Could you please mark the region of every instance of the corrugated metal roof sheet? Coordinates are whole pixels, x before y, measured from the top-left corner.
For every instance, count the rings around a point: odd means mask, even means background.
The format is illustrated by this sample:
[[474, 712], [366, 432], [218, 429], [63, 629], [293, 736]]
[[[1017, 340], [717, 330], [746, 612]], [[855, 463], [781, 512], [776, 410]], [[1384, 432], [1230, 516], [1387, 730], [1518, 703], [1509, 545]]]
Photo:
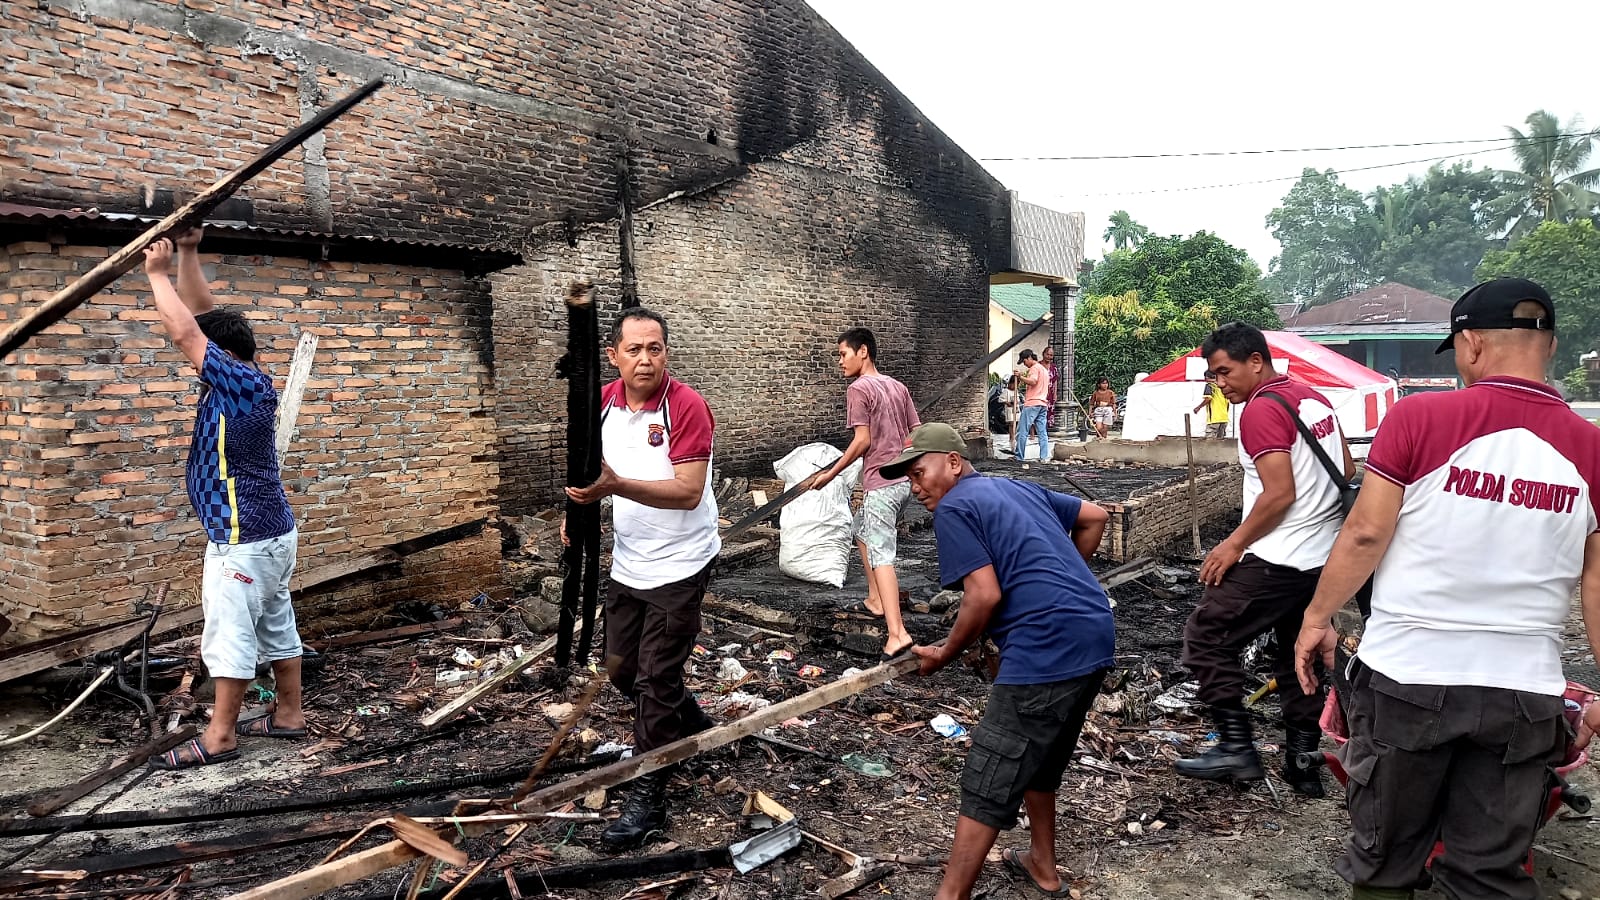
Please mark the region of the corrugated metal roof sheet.
[[1340, 300], [1310, 308], [1284, 321], [1285, 326], [1292, 328], [1327, 325], [1364, 325], [1382, 323], [1448, 323], [1452, 301], [1400, 283], [1386, 282]]
[[[245, 236], [254, 235], [282, 237], [308, 241], [330, 241], [351, 242], [398, 247], [428, 247], [488, 256], [519, 257], [514, 251], [441, 241], [386, 238], [366, 235], [326, 233], [302, 229], [278, 228], [231, 221], [208, 221], [203, 224], [208, 232], [223, 232]], [[148, 227], [159, 222], [161, 218], [124, 213], [103, 212], [97, 209], [62, 209], [0, 201], [0, 221], [36, 223], [97, 221], [109, 223], [127, 223]]]

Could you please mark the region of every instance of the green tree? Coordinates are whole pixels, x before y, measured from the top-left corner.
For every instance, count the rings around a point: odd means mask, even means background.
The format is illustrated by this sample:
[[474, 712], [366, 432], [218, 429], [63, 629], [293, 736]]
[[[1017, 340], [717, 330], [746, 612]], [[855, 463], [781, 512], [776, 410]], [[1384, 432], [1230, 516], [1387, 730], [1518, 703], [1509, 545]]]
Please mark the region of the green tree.
[[1136, 250], [1112, 251], [1093, 271], [1084, 287], [1085, 299], [1078, 309], [1076, 349], [1079, 391], [1091, 389], [1096, 377], [1110, 377], [1120, 391], [1138, 371], [1150, 371], [1191, 350], [1220, 322], [1239, 320], [1270, 329], [1281, 325], [1262, 286], [1260, 270], [1244, 251], [1203, 230], [1189, 237], [1150, 237]]
[[1497, 173], [1507, 195], [1497, 209], [1501, 225], [1513, 239], [1521, 237], [1542, 222], [1566, 222], [1593, 215], [1600, 200], [1594, 189], [1600, 185], [1600, 168], [1584, 169], [1593, 149], [1596, 132], [1584, 132], [1581, 120], [1574, 118], [1563, 127], [1553, 114], [1540, 109], [1526, 117], [1527, 133], [1511, 126], [1507, 129], [1513, 141], [1512, 149], [1517, 161], [1517, 170], [1503, 170]]
[[1149, 228], [1135, 221], [1126, 210], [1118, 210], [1109, 217], [1109, 224], [1103, 233], [1102, 240], [1113, 244], [1114, 250], [1123, 250], [1137, 247], [1150, 237]]
[[1545, 222], [1502, 251], [1493, 251], [1486, 255], [1476, 274], [1480, 280], [1505, 276], [1527, 278], [1542, 285], [1556, 301], [1559, 343], [1555, 365], [1557, 373], [1567, 373], [1578, 364], [1578, 356], [1593, 349], [1600, 334], [1600, 230], [1587, 218], [1567, 223]]
[[1488, 251], [1503, 245], [1494, 235], [1499, 229], [1492, 209], [1503, 193], [1494, 172], [1458, 163], [1447, 168], [1436, 164], [1421, 179], [1414, 176], [1403, 183], [1374, 191], [1371, 200], [1380, 227], [1378, 245], [1372, 257], [1371, 268], [1373, 275], [1451, 298], [1475, 283], [1474, 271]]
[[1155, 370], [1196, 347], [1219, 324], [1214, 311], [1204, 303], [1185, 310], [1170, 300], [1144, 300], [1137, 289], [1118, 294], [1085, 297], [1077, 309], [1075, 347], [1078, 397], [1085, 400], [1099, 377], [1106, 377], [1119, 393], [1125, 390], [1136, 374]]
[[1376, 281], [1370, 270], [1372, 257], [1379, 243], [1380, 224], [1363, 195], [1341, 183], [1334, 169], [1323, 172], [1308, 168], [1285, 196], [1282, 204], [1268, 215], [1265, 223], [1282, 248], [1280, 254], [1269, 262], [1270, 275], [1283, 292], [1296, 299], [1323, 303], [1363, 289]]

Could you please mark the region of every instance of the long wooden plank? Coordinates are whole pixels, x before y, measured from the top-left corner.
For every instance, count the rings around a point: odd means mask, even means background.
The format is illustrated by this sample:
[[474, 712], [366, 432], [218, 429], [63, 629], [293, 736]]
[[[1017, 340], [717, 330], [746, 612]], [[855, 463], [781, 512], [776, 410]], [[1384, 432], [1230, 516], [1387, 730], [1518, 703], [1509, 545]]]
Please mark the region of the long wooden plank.
[[[501, 686], [527, 668], [550, 654], [558, 644], [559, 632], [545, 640], [488, 678], [479, 682], [470, 689], [441, 708], [422, 718], [421, 723], [425, 729], [433, 729], [459, 715], [470, 705]], [[571, 635], [581, 628], [581, 623], [574, 623]]]
[[[717, 727], [534, 792], [514, 807], [517, 811], [543, 811], [581, 797], [597, 789], [615, 786], [741, 739], [796, 716], [806, 714], [917, 669], [920, 659], [909, 655], [838, 680]], [[421, 853], [402, 841], [393, 841], [233, 895], [233, 900], [303, 900], [416, 859]], [[481, 833], [472, 826], [461, 826], [466, 835]]]
[[464, 624], [467, 620], [460, 618], [449, 618], [437, 621], [396, 627], [385, 629], [344, 634], [323, 640], [307, 642], [319, 651], [354, 646], [360, 646], [392, 640], [423, 636], [450, 631]]
[[[39, 646], [27, 645], [13, 648], [9, 654], [0, 660], [0, 684], [120, 646], [138, 637], [145, 627], [148, 617], [141, 617], [39, 642]], [[163, 613], [151, 635], [159, 636], [203, 621], [203, 609], [197, 604], [190, 607]]]
[[30, 815], [37, 817], [48, 816], [158, 755], [195, 736], [196, 726], [188, 725], [132, 751], [104, 768], [52, 793], [39, 798], [29, 805], [27, 810]]
[[17, 321], [0, 336], [0, 359], [4, 359], [35, 335], [59, 321], [91, 297], [141, 263], [144, 248], [158, 239], [200, 224], [204, 217], [248, 181], [327, 126], [381, 86], [384, 80], [379, 76], [295, 128], [241, 167], [227, 174], [185, 204]]
[[920, 406], [918, 410], [919, 415], [925, 415], [958, 387], [973, 377], [987, 370], [992, 363], [999, 359], [1053, 319], [1053, 313], [1047, 312], [993, 351], [946, 384], [933, 398]]
[[315, 334], [307, 332], [301, 335], [294, 354], [281, 398], [275, 430], [275, 443], [277, 456], [281, 464], [294, 432], [317, 347], [318, 339]]

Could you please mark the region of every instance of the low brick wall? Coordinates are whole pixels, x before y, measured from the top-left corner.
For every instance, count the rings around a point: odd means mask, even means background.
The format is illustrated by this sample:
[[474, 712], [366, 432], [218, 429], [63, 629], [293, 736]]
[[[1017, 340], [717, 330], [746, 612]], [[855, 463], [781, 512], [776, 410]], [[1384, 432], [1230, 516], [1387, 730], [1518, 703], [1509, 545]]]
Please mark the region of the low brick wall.
[[[1120, 563], [1152, 554], [1188, 532], [1191, 528], [1192, 518], [1187, 479], [1179, 479], [1120, 502], [1101, 502], [1111, 515], [1100, 551], [1104, 557]], [[1202, 525], [1212, 521], [1238, 518], [1242, 494], [1243, 470], [1238, 464], [1224, 464], [1204, 469], [1196, 478], [1196, 500]]]

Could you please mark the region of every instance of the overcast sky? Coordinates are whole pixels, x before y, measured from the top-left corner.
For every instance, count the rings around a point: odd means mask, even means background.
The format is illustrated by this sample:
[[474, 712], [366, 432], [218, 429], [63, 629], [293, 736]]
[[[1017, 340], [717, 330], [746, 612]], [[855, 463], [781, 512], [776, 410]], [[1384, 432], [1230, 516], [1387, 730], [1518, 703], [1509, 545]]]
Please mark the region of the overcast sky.
[[[811, 4], [939, 126], [975, 158], [1158, 153], [1337, 146], [1498, 138], [1537, 108], [1600, 125], [1600, 82], [1587, 75], [1576, 34], [1592, 34], [1600, 15], [1592, 0], [1556, 0], [1526, 5], [1353, 0], [1335, 5], [1291, 3], [1069, 3], [1058, 0], [810, 0]], [[1263, 223], [1303, 167], [1349, 169], [1433, 158], [1483, 147], [1451, 145], [1213, 158], [1052, 162], [983, 162], [990, 172], [1029, 201], [1064, 211], [1084, 211], [1089, 224], [1089, 258], [1101, 256], [1100, 237], [1111, 211], [1123, 208], [1159, 235], [1208, 229], [1248, 251], [1264, 270], [1279, 248]], [[1364, 191], [1427, 171], [1428, 162], [1341, 175], [1343, 182]], [[1465, 158], [1493, 168], [1510, 167], [1509, 153], [1485, 152]], [[1206, 190], [1173, 190], [1268, 179], [1288, 180]]]

